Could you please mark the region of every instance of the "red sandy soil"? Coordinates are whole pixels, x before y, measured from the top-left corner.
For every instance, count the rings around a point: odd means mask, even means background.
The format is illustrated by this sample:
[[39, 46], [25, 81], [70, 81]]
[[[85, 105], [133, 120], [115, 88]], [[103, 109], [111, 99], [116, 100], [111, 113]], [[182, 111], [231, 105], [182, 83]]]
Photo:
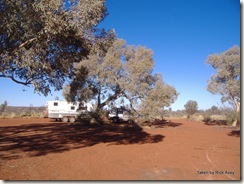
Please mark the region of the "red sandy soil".
[[195, 122], [183, 120], [172, 120], [169, 122], [165, 122], [157, 128], [153, 127], [149, 127], [142, 129], [138, 127], [124, 124], [118, 125], [91, 126], [57, 122], [47, 119], [0, 119], [0, 179], [3, 180], [240, 180], [240, 128], [229, 127], [222, 125], [207, 125], [201, 122]]

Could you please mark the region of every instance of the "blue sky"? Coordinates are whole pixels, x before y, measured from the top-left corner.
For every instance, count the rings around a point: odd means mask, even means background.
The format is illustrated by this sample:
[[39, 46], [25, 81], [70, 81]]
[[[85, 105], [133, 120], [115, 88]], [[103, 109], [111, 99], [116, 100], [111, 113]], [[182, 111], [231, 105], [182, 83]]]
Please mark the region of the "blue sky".
[[[204, 63], [208, 55], [225, 51], [235, 45], [240, 46], [240, 1], [236, 0], [141, 0], [107, 0], [106, 5], [109, 14], [99, 26], [108, 29], [115, 29], [118, 37], [124, 39], [130, 45], [141, 45], [153, 50], [155, 64], [154, 73], [161, 73], [165, 82], [175, 87], [180, 94], [176, 102], [171, 106], [173, 110], [182, 109], [188, 100], [194, 100], [198, 102], [199, 109], [206, 109], [210, 108], [214, 105], [221, 106], [220, 96], [212, 94], [206, 90], [207, 81], [215, 71], [209, 66]], [[12, 105], [22, 106], [23, 105], [31, 105], [38, 106], [45, 105], [46, 100], [53, 100], [57, 95], [62, 100], [62, 92], [55, 92], [47, 97], [33, 93], [33, 89], [16, 84], [8, 79], [0, 78], [0, 103], [6, 100]]]

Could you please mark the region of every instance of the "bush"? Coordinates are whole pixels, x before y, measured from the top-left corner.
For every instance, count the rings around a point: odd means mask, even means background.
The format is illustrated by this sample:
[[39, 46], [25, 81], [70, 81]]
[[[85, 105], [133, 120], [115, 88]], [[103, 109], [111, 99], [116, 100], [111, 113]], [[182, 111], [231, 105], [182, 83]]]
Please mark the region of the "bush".
[[207, 113], [203, 114], [203, 121], [207, 123], [211, 122], [212, 121], [211, 114], [210, 113]]
[[226, 114], [226, 119], [227, 125], [232, 125], [233, 122], [236, 121], [239, 123], [240, 121], [240, 114], [236, 112], [230, 112]]
[[190, 116], [194, 115], [197, 111], [198, 109], [198, 105], [196, 101], [190, 100], [184, 105], [187, 115], [187, 119], [190, 119]]
[[4, 103], [0, 105], [0, 115], [4, 113], [6, 109], [8, 103], [6, 102], [8, 101], [4, 101]]

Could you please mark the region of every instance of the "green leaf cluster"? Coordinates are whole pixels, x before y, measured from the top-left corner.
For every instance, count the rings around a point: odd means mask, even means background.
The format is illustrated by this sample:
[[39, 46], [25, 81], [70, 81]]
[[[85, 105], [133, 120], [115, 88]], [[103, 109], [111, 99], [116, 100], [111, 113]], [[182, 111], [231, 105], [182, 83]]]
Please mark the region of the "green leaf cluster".
[[72, 78], [74, 64], [82, 60], [89, 54], [95, 35], [95, 27], [107, 14], [104, 0], [55, 0], [51, 1], [45, 0], [0, 0], [0, 77], [9, 78], [17, 83], [28, 86], [32, 85], [36, 91], [46, 95], [50, 92], [50, 86], [58, 90], [62, 89], [64, 81], [68, 78]]

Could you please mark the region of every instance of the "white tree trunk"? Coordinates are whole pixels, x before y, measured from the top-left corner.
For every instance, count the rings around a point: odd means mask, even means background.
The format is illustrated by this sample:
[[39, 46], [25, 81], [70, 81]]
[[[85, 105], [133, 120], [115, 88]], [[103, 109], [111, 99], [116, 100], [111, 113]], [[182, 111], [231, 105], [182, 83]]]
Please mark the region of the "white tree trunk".
[[[234, 99], [235, 109], [237, 114], [239, 114], [240, 110], [240, 102], [239, 101], [235, 101]], [[236, 120], [234, 120], [232, 124], [233, 127], [236, 127], [238, 121]]]
[[232, 124], [233, 127], [236, 127], [237, 123], [237, 120], [234, 120], [234, 122]]

